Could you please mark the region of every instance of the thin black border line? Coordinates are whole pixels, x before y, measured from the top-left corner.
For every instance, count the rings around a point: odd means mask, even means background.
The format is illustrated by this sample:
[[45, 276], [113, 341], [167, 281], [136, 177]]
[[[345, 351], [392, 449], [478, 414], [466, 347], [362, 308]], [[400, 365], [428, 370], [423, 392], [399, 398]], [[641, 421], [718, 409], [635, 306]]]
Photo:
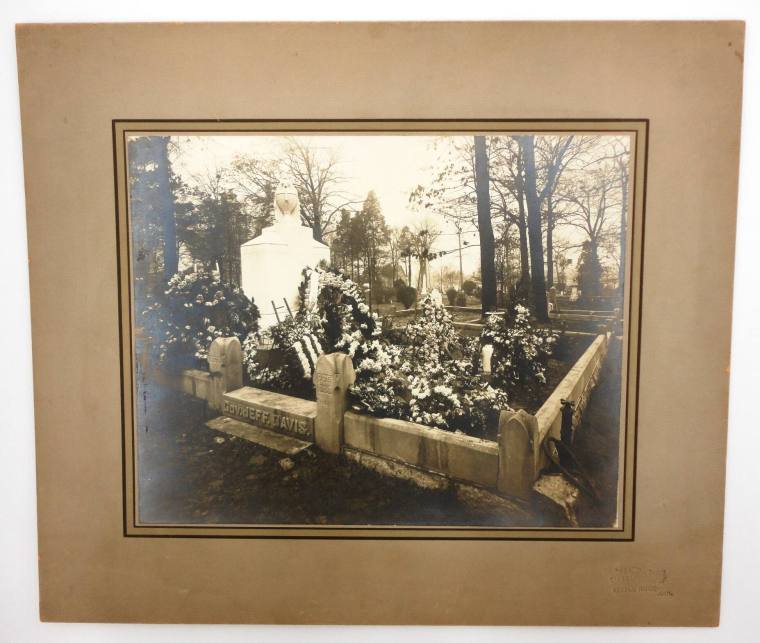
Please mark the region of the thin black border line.
[[[323, 529], [318, 527], [302, 526], [269, 526], [251, 527], [231, 525], [211, 527], [208, 529]], [[134, 529], [146, 528], [147, 529], [163, 528], [170, 529], [181, 529], [183, 528], [198, 529], [198, 526], [188, 525], [174, 525], [162, 526], [162, 525], [139, 527], [136, 523], [132, 525]], [[472, 531], [475, 529], [481, 529], [484, 531], [489, 531], [493, 529], [499, 530], [499, 528], [483, 527], [451, 527], [442, 526], [434, 528], [443, 531], [452, 531], [461, 530]], [[388, 526], [372, 526], [371, 530], [409, 530], [426, 529], [425, 527], [409, 526], [398, 527]], [[133, 465], [133, 478], [132, 482], [133, 492], [133, 520], [137, 514], [135, 486], [136, 484], [136, 471], [134, 467], [134, 444], [132, 445]], [[291, 538], [291, 536], [276, 536], [272, 535], [268, 536], [261, 535], [255, 536], [248, 535], [234, 536], [217, 536], [201, 534], [197, 534], [192, 537], [239, 537], [243, 538], [264, 537]], [[126, 140], [126, 134], [129, 130], [125, 128], [122, 132], [123, 136], [124, 152], [124, 158], [125, 170], [127, 161]], [[331, 526], [330, 530], [340, 529], [345, 530], [362, 529], [362, 526]], [[611, 531], [618, 532], [625, 531], [625, 514], [622, 529], [610, 530], [612, 529], [598, 530], [593, 530], [593, 533], [598, 533], [601, 531]], [[624, 479], [623, 480], [625, 491], [625, 485], [627, 481], [626, 472], [627, 457], [624, 457]], [[359, 539], [372, 539], [372, 536], [358, 536], [356, 537], [342, 536], [342, 539], [354, 538]], [[568, 538], [557, 538], [557, 540], [592, 540], [589, 538]], [[140, 534], [141, 537], [146, 537], [159, 536], [158, 534]], [[488, 537], [477, 537], [472, 540], [481, 540], [492, 539]], [[524, 537], [525, 540], [541, 540], [538, 538]], [[636, 166], [634, 166], [634, 190], [636, 185], [635, 178]], [[398, 537], [386, 537], [390, 540], [392, 539], [405, 538], [400, 536]], [[434, 537], [439, 540], [447, 539], [444, 536]], [[503, 537], [493, 537], [494, 541], [504, 539]], [[632, 214], [632, 222], [635, 215], [635, 202], [634, 204], [634, 210]], [[350, 130], [334, 130], [328, 130], [332, 132], [336, 131], [343, 132]], [[626, 439], [625, 443], [627, 448], [628, 431], [626, 431]], [[134, 406], [134, 391], [132, 390], [132, 401]], [[608, 541], [613, 540], [626, 540], [624, 539], [603, 539]], [[422, 536], [417, 539], [433, 539]], [[577, 131], [575, 130], [551, 130], [554, 131]], [[307, 539], [319, 538], [319, 536], [312, 536]], [[520, 529], [522, 531], [528, 531], [532, 528]], [[510, 528], [509, 531], [517, 530], [520, 528]], [[132, 388], [134, 387], [133, 373], [132, 375]], [[628, 395], [626, 390], [626, 405], [628, 401]], [[170, 537], [172, 536], [164, 533], [163, 537]], [[111, 125], [115, 130], [115, 120]], [[192, 132], [200, 132], [204, 130], [192, 130]], [[368, 130], [371, 131], [390, 131], [388, 130]], [[125, 178], [125, 190], [128, 189]], [[630, 355], [630, 343], [629, 341], [628, 351]], [[126, 533], [126, 515], [124, 529]], [[630, 130], [635, 132], [638, 136], [638, 130]], [[633, 521], [632, 523], [632, 540], [633, 538]], [[648, 121], [645, 124], [648, 131]], [[627, 454], [627, 450], [624, 450], [624, 456]], [[123, 461], [127, 458], [125, 453], [124, 455]], [[330, 536], [325, 536], [325, 538], [333, 538]], [[632, 498], [632, 504], [636, 501]], [[355, 130], [358, 131], [369, 131], [367, 130]], [[131, 324], [130, 326], [130, 337], [131, 335]], [[124, 436], [124, 432], [122, 432], [122, 439]], [[167, 131], [165, 130], [154, 130], [157, 131]], [[622, 499], [625, 501], [625, 494]], [[632, 231], [636, 229], [632, 226]], [[123, 404], [123, 394], [122, 396], [122, 406]], [[412, 130], [403, 130], [407, 132]], [[634, 203], [635, 201], [635, 192], [634, 194]], [[133, 534], [124, 534], [128, 536]], [[131, 300], [130, 303], [129, 301], [131, 311]], [[123, 372], [121, 376], [123, 380]], [[456, 122], [454, 121], [446, 121], [449, 122]], [[516, 537], [511, 539], [518, 539]], [[431, 529], [429, 526], [427, 529]], [[118, 202], [117, 207], [118, 210]], [[121, 309], [120, 314], [121, 317]], [[125, 511], [126, 514], [126, 506]]]
[[[441, 540], [452, 539], [485, 540], [560, 540], [564, 541], [569, 540], [598, 540], [590, 538], [556, 538], [516, 537], [474, 537], [470, 538], [464, 537], [448, 537], [444, 536], [430, 537], [421, 536], [419, 537], [410, 537], [399, 536], [395, 537], [388, 537], [382, 538], [387, 540], [402, 539]], [[176, 537], [195, 537], [208, 538], [223, 537], [246, 538], [291, 538], [314, 539], [319, 538], [342, 539], [380, 539], [370, 536], [343, 536], [335, 538], [331, 536], [311, 536], [307, 537], [276, 535], [251, 535], [229, 536], [201, 534], [190, 535], [189, 533], [184, 535], [179, 535]], [[271, 526], [267, 527], [263, 526], [256, 527], [225, 525], [226, 526], [204, 527], [200, 528], [217, 529], [311, 529], [315, 529], [319, 530], [324, 528], [307, 526], [291, 526], [287, 525], [279, 526]], [[170, 525], [166, 526], [160, 525], [138, 526], [136, 523], [132, 525], [133, 529], [154, 529], [158, 528], [173, 529], [180, 529], [185, 528], [194, 529], [198, 529], [198, 526], [188, 525]], [[472, 531], [475, 529], [481, 529], [484, 531], [501, 530], [497, 527], [451, 527], [442, 526], [434, 528], [443, 531], [455, 531], [459, 530], [466, 531]], [[431, 529], [430, 527], [406, 526], [374, 526], [369, 529], [376, 530], [406, 530]], [[133, 478], [132, 482], [133, 490], [133, 520], [137, 514], [135, 487], [136, 483], [136, 474], [133, 461]], [[169, 534], [126, 534], [126, 515], [124, 525], [125, 535], [129, 537], [133, 536], [146, 537], [174, 537]], [[367, 527], [346, 525], [348, 526], [331, 526], [330, 531], [338, 529], [344, 530], [365, 529]], [[628, 431], [626, 429], [626, 449], [624, 452], [624, 491], [627, 480], [626, 475]], [[624, 513], [623, 528], [614, 530], [608, 529], [601, 529], [593, 530], [593, 534], [601, 531], [613, 532], [620, 532], [625, 531], [625, 515]], [[122, 132], [123, 136], [124, 150], [124, 162], [126, 171], [126, 134], [129, 130], [125, 128]], [[330, 132], [363, 131], [376, 131], [380, 132], [392, 130], [337, 130], [331, 129]], [[647, 136], [645, 140], [648, 145], [648, 119], [642, 119], [641, 121], [645, 126]], [[605, 541], [620, 541], [625, 542], [630, 539], [609, 538], [607, 539], [598, 539]], [[532, 528], [519, 529], [521, 528], [509, 528], [502, 531], [528, 531]], [[630, 540], [634, 540], [634, 522], [632, 517], [632, 528]], [[639, 311], [639, 325], [638, 332], [639, 338], [641, 331], [640, 325], [641, 315], [641, 305]], [[632, 215], [632, 223], [635, 216], [635, 191], [634, 193], [634, 207]], [[635, 485], [634, 487], [634, 493], [632, 497], [632, 506], [635, 507]], [[637, 166], [634, 166], [634, 190], [636, 185], [635, 176]], [[645, 164], [648, 156], [648, 146], [645, 150]], [[642, 252], [641, 268], [643, 273], [643, 247]], [[189, 130], [196, 134], [204, 130]], [[584, 122], [594, 122], [587, 119], [578, 119]], [[578, 131], [576, 130], [550, 130], [553, 131]], [[112, 125], [115, 130], [116, 121], [112, 121]], [[636, 407], [634, 416], [637, 420], [637, 408]], [[628, 394], [626, 390], [626, 405], [628, 402]], [[132, 453], [134, 462], [134, 444], [133, 444]], [[287, 121], [290, 122], [310, 122], [308, 121]], [[629, 341], [628, 352], [630, 355], [630, 343]], [[265, 119], [261, 122], [273, 122]], [[416, 121], [411, 121], [403, 120], [403, 122], [418, 122]], [[635, 132], [638, 136], [638, 130], [629, 130]], [[377, 122], [385, 122], [381, 118]], [[450, 121], [446, 120], [445, 122], [460, 122], [458, 121]], [[632, 234], [636, 226], [632, 226]], [[637, 369], [637, 385], [638, 383], [638, 367]], [[347, 122], [344, 120], [340, 120], [336, 122]], [[637, 350], [640, 352], [640, 342]], [[134, 382], [132, 379], [132, 388], [134, 388]], [[124, 418], [121, 424], [125, 425]], [[623, 498], [623, 503], [625, 500], [625, 492]], [[522, 118], [519, 122], [525, 122]], [[131, 335], [131, 323], [130, 325], [130, 337]], [[126, 504], [126, 498], [124, 498], [124, 504]], [[122, 407], [123, 405], [123, 394], [122, 396]], [[122, 431], [122, 438], [124, 435], [124, 431]], [[126, 458], [126, 454], [124, 454], [124, 461]], [[157, 131], [167, 131], [165, 130], [154, 130]], [[132, 398], [135, 392], [132, 391]], [[635, 403], [638, 405], [638, 398]], [[170, 120], [169, 122], [179, 122]], [[575, 534], [579, 532], [573, 530]], [[405, 131], [414, 131], [412, 130], [402, 130]], [[236, 123], [241, 121], [232, 121]], [[241, 132], [246, 130], [237, 130]], [[293, 130], [284, 130], [288, 132]], [[594, 132], [599, 130], [590, 130]], [[634, 451], [634, 460], [636, 455]], [[588, 530], [579, 530], [583, 532]], [[274, 130], [265, 130], [268, 131], [276, 131]], [[129, 301], [131, 311], [131, 300], [130, 303]], [[638, 389], [637, 391], [637, 399], [638, 397]], [[632, 295], [630, 301], [632, 301]]]
[[[629, 398], [631, 366], [630, 318], [633, 301], [633, 289], [629, 287], [627, 293], [628, 301], [628, 313], [627, 322], [629, 329], [629, 340], [626, 347], [626, 385], [624, 409], [626, 430], [625, 431], [623, 453], [623, 494], [622, 494], [624, 509], [627, 489], [628, 457], [629, 431], [628, 432]], [[638, 156], [639, 150], [639, 133], [637, 132], [635, 138], [635, 145], [636, 153], [633, 168], [633, 193], [630, 232], [630, 255], [628, 259], [632, 276], [634, 265], [634, 253], [636, 237], [636, 226], [637, 184], [639, 160]], [[627, 513], [623, 510], [623, 528], [628, 517]], [[632, 534], [634, 533], [632, 521]]]
[[[130, 405], [132, 420], [130, 429], [131, 433], [131, 459], [129, 465], [131, 470], [132, 506], [132, 528], [137, 528], [136, 520], [137, 512], [137, 496], [136, 481], [137, 477], [136, 436], [135, 390], [136, 386], [135, 377], [135, 357], [133, 347], [133, 328], [134, 324], [133, 313], [132, 272], [132, 242], [129, 225], [129, 180], [127, 143], [126, 130], [122, 130], [121, 134], [122, 148], [122, 163], [124, 171], [124, 177], [125, 220], [127, 227], [125, 239], [127, 248], [127, 289], [128, 293], [127, 302], [127, 310], [129, 318], [130, 388]], [[123, 501], [125, 517], [124, 535], [129, 537], [126, 510], [126, 494]], [[124, 419], [122, 435], [124, 440], [126, 435], [126, 423]], [[124, 476], [126, 476], [126, 452], [123, 457], [124, 465]], [[123, 372], [123, 357], [122, 355], [121, 364]], [[126, 396], [122, 393], [123, 402]]]
[[[123, 536], [142, 538], [224, 538], [247, 539], [335, 540], [450, 540], [491, 541], [631, 542], [635, 541], [636, 488], [641, 339], [643, 313], [644, 233], [648, 172], [650, 119], [646, 118], [558, 118], [512, 119], [485, 118], [481, 119], [214, 119], [112, 119], [112, 133], [116, 219], [117, 261], [119, 308], [120, 365], [122, 433], [122, 472]], [[629, 538], [594, 538], [491, 536], [338, 536], [328, 535], [320, 536], [242, 534], [238, 535], [129, 533], [127, 525], [126, 496], [126, 471], [124, 367], [123, 322], [121, 276], [120, 218], [116, 144], [116, 124], [144, 123], [150, 123], [330, 123], [509, 123], [513, 122], [548, 123], [556, 122], [601, 123], [634, 122], [644, 125], [645, 140], [642, 197], [641, 246], [639, 265], [639, 302], [637, 336], [636, 385], [633, 426], [634, 431], [633, 473], [631, 507], [631, 534]], [[315, 526], [285, 526], [279, 527], [229, 526], [140, 526], [136, 525], [135, 471], [133, 466], [133, 529], [176, 529], [180, 528], [201, 529], [325, 529]], [[441, 526], [434, 528], [443, 531], [472, 531], [476, 529], [500, 531], [530, 531], [532, 528], [452, 527]], [[414, 134], [416, 130], [371, 129], [351, 129], [337, 130], [333, 128], [325, 131], [338, 133], [400, 131]], [[371, 530], [418, 531], [432, 527], [406, 526], [371, 526]], [[628, 431], [626, 426], [624, 457], [623, 504], [625, 500]], [[367, 526], [330, 526], [330, 530], [363, 530]], [[127, 174], [126, 159], [126, 132], [130, 131], [126, 127], [122, 130], [124, 149], [125, 176]], [[635, 235], [635, 191], [631, 231]], [[552, 132], [580, 131], [576, 128], [547, 130]], [[604, 531], [625, 532], [625, 511], [621, 529]], [[197, 129], [186, 132], [198, 134], [207, 130]], [[132, 373], [132, 402], [134, 406], [134, 382]], [[636, 166], [634, 166], [634, 190], [636, 186]], [[279, 130], [251, 130], [274, 133]], [[632, 302], [632, 291], [629, 295], [629, 309]], [[130, 351], [132, 331], [130, 314]], [[131, 451], [134, 466], [134, 442]], [[593, 529], [591, 533], [600, 533], [601, 529]], [[162, 129], [137, 131], [168, 131]], [[568, 529], [565, 533], [580, 533]], [[125, 241], [130, 249], [128, 234]], [[125, 199], [128, 186], [125, 181]], [[630, 339], [627, 351], [630, 356]], [[477, 131], [483, 128], [475, 128], [469, 131]], [[303, 132], [320, 131], [311, 129]], [[129, 306], [131, 312], [131, 294]]]
[[634, 434], [632, 486], [633, 485], [631, 522], [631, 536], [635, 536], [636, 510], [637, 473], [638, 440], [639, 436], [639, 407], [641, 364], [641, 349], [643, 318], [643, 301], [645, 234], [647, 199], [648, 173], [649, 166], [650, 122], [647, 118], [645, 126], [645, 143], [644, 147], [642, 196], [641, 211], [641, 237], [639, 285], [638, 334], [636, 374], [636, 388], [634, 404], [634, 413], [633, 424], [635, 428]]
[[122, 297], [122, 280], [121, 233], [119, 202], [116, 132], [116, 121], [112, 121], [112, 135], [114, 178], [116, 232], [116, 242], [117, 286], [118, 308], [120, 370], [119, 374], [120, 388], [120, 405], [122, 425], [121, 438], [121, 445], [122, 453], [121, 464], [122, 492], [123, 536], [127, 536], [126, 470], [125, 402], [124, 361], [124, 343]]
[[298, 117], [290, 118], [222, 118], [218, 119], [200, 118], [165, 119], [161, 118], [113, 118], [111, 123], [142, 123], [256, 123], [450, 123], [502, 123], [506, 122], [523, 123], [543, 122], [552, 123], [579, 122], [599, 123], [616, 122], [628, 122], [649, 123], [649, 118], [547, 118], [438, 118], [417, 119], [401, 118], [360, 118], [356, 119], [342, 118], [306, 119]]

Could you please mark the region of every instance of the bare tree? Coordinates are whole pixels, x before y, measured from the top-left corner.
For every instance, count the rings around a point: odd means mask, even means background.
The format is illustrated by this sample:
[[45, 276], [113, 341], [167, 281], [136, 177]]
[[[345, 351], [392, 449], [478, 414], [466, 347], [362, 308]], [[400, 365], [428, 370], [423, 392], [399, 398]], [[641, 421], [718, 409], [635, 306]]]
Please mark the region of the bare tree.
[[273, 222], [273, 208], [274, 196], [278, 182], [278, 162], [271, 159], [260, 159], [249, 156], [239, 156], [232, 160], [229, 180], [245, 204], [251, 230], [253, 236], [259, 234], [261, 230]]
[[490, 185], [488, 157], [485, 136], [474, 136], [474, 147], [478, 226], [480, 241], [482, 284], [481, 306], [483, 314], [496, 308], [496, 288], [494, 234], [491, 219]]
[[621, 298], [623, 297], [625, 288], [626, 251], [627, 239], [628, 202], [629, 198], [629, 172], [630, 154], [627, 144], [615, 145], [615, 150], [614, 165], [617, 172], [620, 188], [619, 244], [618, 289]]
[[535, 137], [531, 135], [517, 137], [522, 153], [525, 178], [525, 197], [527, 209], [527, 222], [530, 247], [531, 273], [531, 287], [532, 301], [536, 317], [541, 321], [548, 321], [548, 304], [547, 306], [542, 237], [540, 199], [537, 189], [537, 182], [534, 145]]
[[578, 176], [568, 187], [564, 197], [571, 206], [564, 224], [582, 231], [594, 250], [598, 250], [610, 236], [616, 238], [621, 232], [618, 226], [618, 221], [612, 221], [613, 213], [622, 209], [620, 176], [614, 164], [607, 162]]
[[342, 187], [346, 180], [339, 170], [339, 161], [334, 153], [320, 154], [312, 147], [296, 139], [290, 138], [286, 144], [283, 165], [286, 172], [293, 178], [301, 203], [301, 214], [303, 222], [313, 228], [313, 237], [320, 242], [334, 227], [337, 215], [344, 209], [350, 209], [362, 204], [363, 200], [349, 197]]
[[518, 231], [520, 260], [520, 281], [525, 287], [530, 282], [530, 271], [527, 232], [527, 220], [525, 206], [524, 173], [521, 149], [515, 137], [492, 137], [491, 149], [492, 153], [490, 178], [493, 196], [492, 201], [492, 206], [505, 227], [512, 223]]

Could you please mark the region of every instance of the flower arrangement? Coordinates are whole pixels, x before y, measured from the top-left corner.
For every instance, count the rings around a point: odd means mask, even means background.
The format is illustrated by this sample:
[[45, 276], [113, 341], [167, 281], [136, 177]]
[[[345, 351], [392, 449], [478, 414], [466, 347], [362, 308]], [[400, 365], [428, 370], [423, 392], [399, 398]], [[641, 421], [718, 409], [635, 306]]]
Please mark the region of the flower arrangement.
[[[308, 311], [308, 300], [315, 302], [312, 311], [321, 322], [327, 352], [343, 352], [351, 356], [357, 378], [351, 390], [355, 405], [368, 412], [387, 417], [403, 418], [408, 415], [408, 382], [401, 369], [401, 350], [383, 339], [382, 331], [375, 314], [371, 313], [359, 286], [346, 276], [334, 270], [318, 268], [308, 268], [303, 271], [302, 294], [302, 310]], [[304, 296], [314, 283], [318, 283], [318, 293], [316, 297], [310, 292], [308, 297]]]
[[[244, 344], [246, 365], [253, 385], [291, 391], [312, 392], [312, 371], [321, 352], [342, 352], [351, 356], [357, 379], [351, 388], [352, 402], [355, 408], [371, 414], [414, 421], [425, 425], [482, 436], [495, 426], [500, 411], [509, 408], [508, 390], [515, 385], [544, 382], [545, 359], [551, 352], [556, 341], [555, 332], [532, 328], [527, 308], [517, 305], [508, 318], [491, 316], [480, 339], [462, 338], [454, 326], [453, 319], [440, 300], [425, 294], [420, 301], [418, 314], [404, 329], [399, 343], [395, 344], [384, 338], [376, 316], [370, 312], [359, 286], [344, 275], [330, 269], [306, 268], [303, 273], [299, 311], [294, 318], [289, 318], [269, 330], [272, 348], [283, 353], [284, 362], [276, 366], [261, 366], [255, 358], [260, 337], [251, 335]], [[494, 377], [491, 383], [483, 381], [477, 371], [477, 357], [484, 342], [494, 344]]]
[[[323, 335], [319, 319], [312, 313], [300, 311], [295, 317], [288, 317], [268, 330], [266, 339], [255, 333], [251, 333], [246, 339], [243, 345], [244, 363], [252, 384], [265, 388], [276, 388], [282, 390], [310, 390], [312, 386], [312, 377], [318, 358], [323, 352]], [[263, 366], [258, 359], [259, 347], [263, 339], [268, 340], [269, 350], [281, 357], [280, 363], [274, 366]]]
[[520, 304], [516, 304], [509, 316], [490, 315], [481, 336], [480, 344], [492, 344], [494, 350], [492, 358], [492, 372], [494, 380], [498, 385], [507, 388], [520, 384], [531, 386], [546, 383], [545, 372], [546, 359], [552, 354], [559, 335], [551, 330], [532, 328], [528, 309]]
[[482, 381], [476, 373], [471, 356], [475, 347], [474, 343], [461, 337], [454, 327], [452, 318], [441, 302], [426, 294], [420, 302], [420, 314], [406, 327], [403, 370], [408, 374], [411, 384], [408, 419], [440, 428], [461, 431], [476, 435], [483, 435], [489, 426], [495, 425], [499, 412], [509, 408], [507, 392]]
[[259, 311], [256, 305], [236, 286], [220, 282], [218, 278], [208, 272], [201, 271], [173, 275], [164, 291], [159, 297], [150, 297], [151, 301], [142, 312], [139, 337], [159, 362], [169, 362], [178, 367], [197, 366], [205, 365], [210, 344], [215, 338], [235, 336], [243, 342], [249, 334], [258, 330]]

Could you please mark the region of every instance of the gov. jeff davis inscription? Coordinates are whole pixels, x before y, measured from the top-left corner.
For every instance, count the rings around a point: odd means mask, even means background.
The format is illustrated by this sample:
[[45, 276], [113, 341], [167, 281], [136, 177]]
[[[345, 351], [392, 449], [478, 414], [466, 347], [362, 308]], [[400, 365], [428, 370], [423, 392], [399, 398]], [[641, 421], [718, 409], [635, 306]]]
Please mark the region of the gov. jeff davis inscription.
[[304, 400], [279, 399], [269, 392], [247, 391], [247, 395], [243, 394], [225, 395], [222, 405], [222, 413], [227, 416], [243, 420], [260, 427], [307, 440], [313, 440], [314, 430], [314, 420], [316, 416], [315, 403]]

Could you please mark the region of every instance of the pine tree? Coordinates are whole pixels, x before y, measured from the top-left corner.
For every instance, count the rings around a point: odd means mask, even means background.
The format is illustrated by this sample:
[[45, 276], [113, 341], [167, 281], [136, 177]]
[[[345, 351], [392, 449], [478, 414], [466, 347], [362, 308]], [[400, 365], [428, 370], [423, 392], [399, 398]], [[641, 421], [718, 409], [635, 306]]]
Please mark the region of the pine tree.
[[585, 300], [601, 295], [601, 286], [602, 268], [599, 260], [596, 246], [593, 242], [584, 241], [578, 262], [578, 286], [581, 293], [581, 297]]

